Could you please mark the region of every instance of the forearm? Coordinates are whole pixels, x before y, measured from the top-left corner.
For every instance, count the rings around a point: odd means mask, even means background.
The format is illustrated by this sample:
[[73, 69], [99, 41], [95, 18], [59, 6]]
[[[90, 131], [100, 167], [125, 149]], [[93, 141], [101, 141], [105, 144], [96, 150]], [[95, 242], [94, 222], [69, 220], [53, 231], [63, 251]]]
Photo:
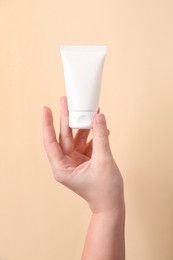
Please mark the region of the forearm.
[[87, 235], [83, 253], [82, 260], [125, 260], [125, 248], [124, 233], [125, 211], [124, 203], [122, 202], [121, 206], [117, 210], [109, 211], [111, 212], [94, 213], [92, 216]]

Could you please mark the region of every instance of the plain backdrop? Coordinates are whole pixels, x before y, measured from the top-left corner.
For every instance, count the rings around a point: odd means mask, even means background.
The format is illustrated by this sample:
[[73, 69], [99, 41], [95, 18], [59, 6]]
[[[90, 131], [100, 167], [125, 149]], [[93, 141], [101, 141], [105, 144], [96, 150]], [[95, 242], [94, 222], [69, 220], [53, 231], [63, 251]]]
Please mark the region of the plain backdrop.
[[65, 92], [63, 69], [59, 49], [59, 45], [108, 45], [108, 52], [105, 63], [100, 101], [101, 111], [105, 113], [110, 131], [110, 140], [113, 153], [124, 178], [126, 206], [126, 260], [173, 260], [173, 97], [173, 0], [147, 0], [72, 0], [49, 0], [0, 0], [0, 7], [0, 260], [80, 260], [86, 232], [91, 214], [86, 202], [54, 180], [42, 143], [42, 129], [41, 124], [42, 108], [45, 104], [52, 107], [57, 133], [59, 129], [59, 99]]

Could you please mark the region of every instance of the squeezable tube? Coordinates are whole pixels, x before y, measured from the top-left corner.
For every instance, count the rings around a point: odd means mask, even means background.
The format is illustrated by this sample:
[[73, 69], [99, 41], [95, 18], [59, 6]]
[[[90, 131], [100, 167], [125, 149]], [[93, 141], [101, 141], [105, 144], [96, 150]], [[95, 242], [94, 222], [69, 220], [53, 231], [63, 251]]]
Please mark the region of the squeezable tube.
[[107, 51], [107, 46], [66, 46], [62, 45], [64, 46], [60, 46], [60, 51], [63, 65], [65, 82], [69, 114], [69, 125], [71, 128], [86, 129], [91, 129], [93, 126], [93, 120], [94, 116], [97, 112], [99, 103], [100, 90], [101, 86], [101, 81], [104, 63], [105, 58]]

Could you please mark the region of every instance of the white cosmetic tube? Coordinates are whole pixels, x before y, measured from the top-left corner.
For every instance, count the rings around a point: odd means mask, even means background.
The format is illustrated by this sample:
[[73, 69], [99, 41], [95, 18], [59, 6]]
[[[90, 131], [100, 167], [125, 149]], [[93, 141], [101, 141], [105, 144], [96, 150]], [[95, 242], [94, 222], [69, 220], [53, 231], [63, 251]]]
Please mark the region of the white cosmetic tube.
[[107, 52], [107, 46], [60, 46], [60, 51], [64, 70], [64, 74], [69, 114], [69, 125], [71, 128], [86, 129], [91, 129], [93, 126], [93, 120], [94, 116], [97, 112], [99, 103], [99, 99], [102, 75], [105, 57]]

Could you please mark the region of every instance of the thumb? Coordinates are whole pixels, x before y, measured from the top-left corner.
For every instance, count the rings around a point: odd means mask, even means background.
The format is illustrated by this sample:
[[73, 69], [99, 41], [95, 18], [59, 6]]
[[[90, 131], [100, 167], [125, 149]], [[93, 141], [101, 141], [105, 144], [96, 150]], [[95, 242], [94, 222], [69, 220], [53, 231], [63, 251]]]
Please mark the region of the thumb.
[[94, 119], [93, 128], [93, 156], [95, 156], [95, 154], [98, 158], [100, 156], [104, 156], [110, 153], [109, 138], [109, 131], [107, 128], [106, 120], [104, 114], [96, 114]]

